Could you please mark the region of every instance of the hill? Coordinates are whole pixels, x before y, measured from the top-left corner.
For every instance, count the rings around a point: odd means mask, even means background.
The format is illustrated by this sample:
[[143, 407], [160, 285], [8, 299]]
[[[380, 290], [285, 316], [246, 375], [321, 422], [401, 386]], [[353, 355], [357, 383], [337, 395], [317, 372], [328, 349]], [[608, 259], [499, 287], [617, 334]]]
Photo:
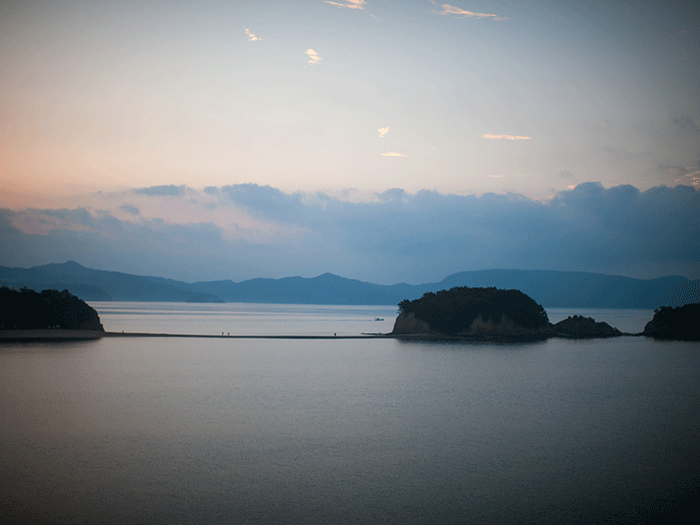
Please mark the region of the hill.
[[162, 301], [185, 302], [216, 302], [222, 300], [213, 295], [190, 290], [188, 284], [155, 277], [146, 277], [117, 272], [89, 269], [73, 261], [60, 264], [51, 264], [33, 267], [28, 269], [0, 267], [0, 284], [16, 288], [27, 287], [39, 290], [46, 289], [66, 289], [88, 301]]
[[0, 284], [17, 288], [24, 286], [36, 289], [67, 289], [88, 301], [109, 301], [244, 302], [267, 303], [375, 305], [393, 305], [405, 299], [417, 299], [425, 293], [462, 286], [471, 287], [491, 287], [520, 290], [538, 303], [548, 308], [640, 308], [651, 309], [663, 306], [679, 306], [687, 303], [700, 302], [700, 281], [677, 276], [646, 280], [584, 272], [568, 272], [545, 270], [486, 270], [455, 273], [436, 283], [380, 285], [342, 277], [328, 273], [313, 278], [293, 277], [278, 279], [259, 278], [237, 282], [230, 280], [188, 283], [154, 276], [139, 276], [118, 272], [89, 269], [73, 261], [60, 264], [51, 264], [24, 269], [20, 268], [0, 267]]
[[571, 308], [656, 308], [663, 304], [677, 306], [700, 299], [700, 281], [692, 281], [684, 277], [676, 276], [645, 280], [626, 277], [585, 272], [569, 272], [546, 270], [484, 270], [472, 272], [462, 272], [451, 275], [439, 283], [439, 287], [446, 288], [454, 286], [468, 286], [472, 287], [489, 286], [506, 289], [515, 288], [532, 297], [535, 301], [548, 307]]

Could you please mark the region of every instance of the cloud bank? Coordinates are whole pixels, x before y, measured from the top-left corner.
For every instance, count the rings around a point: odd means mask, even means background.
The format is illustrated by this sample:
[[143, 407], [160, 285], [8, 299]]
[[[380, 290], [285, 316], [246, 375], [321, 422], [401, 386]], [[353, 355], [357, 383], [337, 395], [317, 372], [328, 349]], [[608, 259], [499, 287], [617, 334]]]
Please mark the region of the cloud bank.
[[[516, 194], [452, 195], [423, 190], [412, 195], [399, 188], [388, 190], [365, 202], [352, 202], [323, 193], [285, 192], [269, 186], [241, 184], [207, 188], [207, 192], [186, 188], [180, 196], [154, 195], [140, 201], [139, 214], [132, 214], [127, 200], [134, 192], [124, 192], [124, 204], [111, 210], [84, 208], [0, 210], [0, 264], [7, 266], [30, 266], [73, 259], [84, 265], [104, 269], [163, 276], [192, 281], [230, 278], [236, 281], [257, 277], [314, 276], [329, 271], [343, 276], [381, 283], [437, 281], [456, 271], [496, 268], [542, 269], [590, 271], [647, 278], [676, 274], [700, 279], [700, 191], [692, 186], [656, 187], [643, 191], [628, 185], [606, 188], [596, 183], [586, 183], [558, 193], [545, 203]], [[181, 214], [176, 221], [147, 216], [174, 199], [196, 209], [189, 215]], [[246, 218], [247, 225], [229, 218], [233, 212]], [[143, 205], [153, 202], [153, 210]]]

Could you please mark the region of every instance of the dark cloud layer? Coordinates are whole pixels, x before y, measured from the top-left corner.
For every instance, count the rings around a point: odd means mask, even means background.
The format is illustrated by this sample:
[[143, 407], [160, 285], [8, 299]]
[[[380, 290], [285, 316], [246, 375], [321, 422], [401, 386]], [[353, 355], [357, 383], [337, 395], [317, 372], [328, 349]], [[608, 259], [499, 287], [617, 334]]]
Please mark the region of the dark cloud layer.
[[31, 211], [38, 212], [45, 216], [69, 223], [77, 224], [85, 226], [94, 227], [95, 225], [95, 221], [91, 213], [87, 208], [79, 208], [73, 209], [63, 208], [54, 210], [50, 209], [38, 210], [39, 209], [30, 208]]
[[285, 223], [303, 223], [306, 215], [306, 207], [301, 203], [303, 194], [298, 192], [290, 195], [269, 186], [260, 186], [256, 184], [239, 184], [235, 185], [224, 186], [219, 190], [233, 203], [246, 210], [256, 217], [262, 217]]
[[[251, 216], [279, 228], [295, 228], [303, 233], [280, 241], [261, 236], [256, 242], [232, 241], [223, 229], [209, 222], [176, 224], [158, 220], [122, 221], [108, 214], [98, 216], [87, 210], [30, 210], [0, 213], [0, 239], [5, 247], [0, 264], [23, 266], [74, 259], [88, 265], [195, 280], [229, 278], [237, 280], [261, 276], [315, 275], [328, 271], [349, 277], [384, 283], [433, 281], [457, 271], [490, 268], [550, 269], [591, 271], [647, 278], [673, 274], [700, 278], [700, 192], [691, 186], [655, 187], [643, 192], [627, 184], [606, 189], [597, 183], [586, 183], [558, 194], [549, 202], [539, 202], [517, 194], [486, 194], [480, 197], [447, 195], [425, 190], [410, 195], [398, 187], [379, 194], [374, 202], [350, 203], [319, 193], [285, 193], [272, 187], [247, 184], [211, 188], [205, 193], [217, 197], [219, 205], [243, 209]], [[11, 225], [21, 214], [72, 221], [86, 227], [79, 231], [58, 227], [46, 235], [28, 235]]]

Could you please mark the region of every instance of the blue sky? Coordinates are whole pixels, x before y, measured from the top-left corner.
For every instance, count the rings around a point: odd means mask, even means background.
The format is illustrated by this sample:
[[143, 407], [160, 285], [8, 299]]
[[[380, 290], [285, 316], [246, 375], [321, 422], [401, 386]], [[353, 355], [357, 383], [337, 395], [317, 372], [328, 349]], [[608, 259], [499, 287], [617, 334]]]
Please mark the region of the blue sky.
[[647, 278], [673, 273], [699, 278], [700, 84], [700, 10], [696, 2], [542, 2], [322, 1], [88, 2], [60, 0], [49, 2], [4, 2], [0, 7], [0, 145], [1, 264], [23, 266], [74, 259], [88, 266], [189, 279], [309, 276], [327, 271], [378, 282], [427, 281], [461, 270], [488, 268], [539, 268], [589, 270]]

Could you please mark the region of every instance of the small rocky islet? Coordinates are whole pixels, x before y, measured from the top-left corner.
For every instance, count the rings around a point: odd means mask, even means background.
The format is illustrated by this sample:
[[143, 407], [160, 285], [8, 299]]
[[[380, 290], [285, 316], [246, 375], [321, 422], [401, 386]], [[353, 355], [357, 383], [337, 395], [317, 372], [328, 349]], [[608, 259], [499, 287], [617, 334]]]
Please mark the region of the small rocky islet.
[[615, 337], [625, 335], [621, 331], [605, 322], [596, 322], [593, 318], [574, 315], [567, 318], [553, 325], [556, 337], [582, 338], [596, 338]]

